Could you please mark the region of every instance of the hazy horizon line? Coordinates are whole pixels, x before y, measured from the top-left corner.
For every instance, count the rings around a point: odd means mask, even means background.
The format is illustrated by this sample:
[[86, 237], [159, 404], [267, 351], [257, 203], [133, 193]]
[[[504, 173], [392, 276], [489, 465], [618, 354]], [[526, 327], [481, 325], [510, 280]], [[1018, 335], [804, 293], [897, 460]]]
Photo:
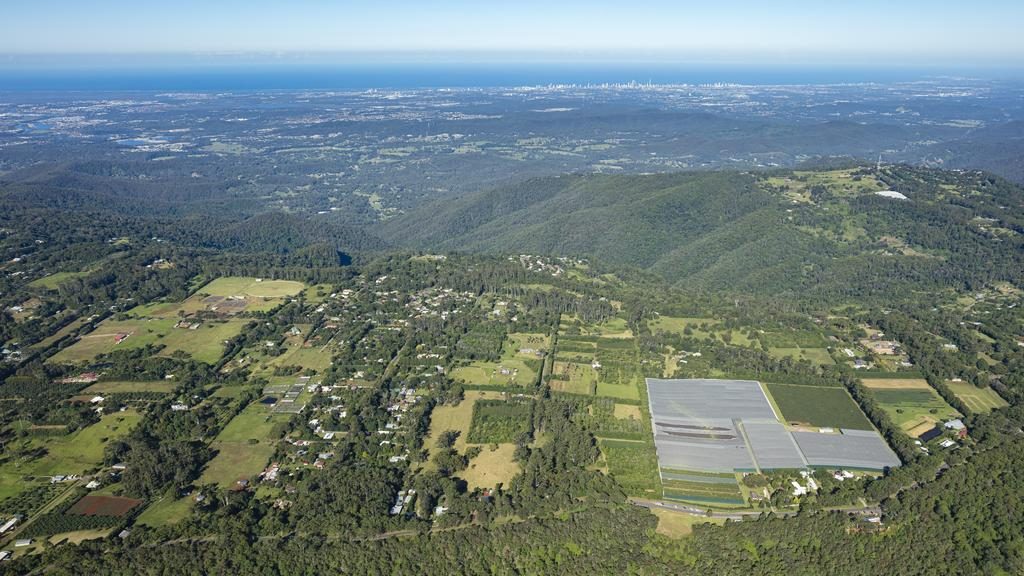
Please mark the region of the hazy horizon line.
[[897, 69], [1024, 70], [1024, 63], [1013, 57], [981, 59], [954, 55], [939, 57], [934, 55], [911, 57], [893, 54], [881, 58], [877, 55], [778, 51], [774, 52], [690, 53], [642, 50], [627, 51], [617, 50], [494, 50], [388, 50], [261, 51], [93, 52], [72, 53], [50, 52], [0, 53], [0, 70], [51, 70], [76, 68], [115, 69], [141, 65], [174, 67], [267, 66], [309, 65], [322, 66], [357, 66], [419, 64], [440, 65], [500, 64], [505, 65], [628, 65], [668, 66], [740, 66], [781, 69], [785, 68], [828, 67], [890, 70]]

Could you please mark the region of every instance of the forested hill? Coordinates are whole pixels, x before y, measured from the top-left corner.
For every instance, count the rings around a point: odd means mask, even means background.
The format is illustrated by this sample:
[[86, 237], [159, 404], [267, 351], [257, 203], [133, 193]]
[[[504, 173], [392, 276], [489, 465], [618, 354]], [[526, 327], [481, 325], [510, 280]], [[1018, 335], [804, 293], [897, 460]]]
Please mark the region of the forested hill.
[[[384, 224], [379, 233], [394, 242], [421, 249], [587, 256], [615, 264], [646, 268], [687, 287], [762, 293], [796, 293], [833, 297], [913, 297], [916, 291], [950, 287], [963, 290], [994, 281], [1021, 279], [1024, 220], [1021, 187], [980, 172], [953, 172], [895, 166], [758, 174], [729, 172], [640, 175], [574, 175], [531, 180], [455, 200], [437, 201]], [[877, 194], [897, 191], [903, 198]]]
[[165, 239], [181, 246], [243, 252], [293, 253], [316, 245], [329, 246], [345, 253], [378, 251], [388, 245], [363, 228], [328, 214], [292, 213], [277, 209], [264, 198], [256, 198], [246, 188], [210, 179], [194, 182], [173, 178], [146, 177], [116, 169], [108, 164], [94, 162], [59, 166], [46, 165], [0, 176], [0, 225], [13, 229], [21, 229], [25, 223], [32, 223], [29, 244], [42, 237], [61, 242], [80, 235], [106, 240], [101, 235]]

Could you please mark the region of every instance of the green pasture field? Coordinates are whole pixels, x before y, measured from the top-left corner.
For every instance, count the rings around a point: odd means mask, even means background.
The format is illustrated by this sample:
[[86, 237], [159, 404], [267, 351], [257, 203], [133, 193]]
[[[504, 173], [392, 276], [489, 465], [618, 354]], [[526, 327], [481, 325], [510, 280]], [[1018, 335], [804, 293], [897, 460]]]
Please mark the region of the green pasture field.
[[614, 317], [596, 326], [596, 333], [604, 338], [618, 338], [629, 339], [633, 338], [633, 334], [628, 325], [625, 319], [618, 317]]
[[437, 450], [437, 440], [444, 431], [451, 430], [456, 430], [460, 432], [454, 446], [459, 452], [464, 452], [467, 446], [467, 439], [472, 421], [474, 404], [479, 400], [488, 399], [499, 399], [503, 397], [501, 393], [490, 391], [467, 391], [463, 400], [456, 405], [438, 405], [431, 412], [430, 424], [428, 436], [424, 441], [424, 445], [431, 453], [431, 457]]
[[488, 445], [483, 445], [480, 454], [471, 460], [467, 468], [457, 474], [466, 481], [470, 490], [478, 488], [492, 488], [500, 484], [507, 485], [520, 470], [520, 466], [514, 458], [515, 444], [511, 443], [499, 443], [495, 449]]
[[148, 506], [137, 518], [136, 523], [152, 527], [159, 527], [174, 524], [184, 519], [192, 512], [193, 499], [187, 496], [175, 499], [172, 490], [165, 495]]
[[604, 382], [599, 379], [597, 386], [597, 395], [606, 397], [628, 399], [639, 399], [640, 393], [636, 384], [616, 384]]
[[263, 311], [271, 309], [280, 304], [285, 298], [297, 295], [307, 288], [301, 282], [278, 280], [264, 280], [258, 283], [256, 278], [244, 277], [225, 277], [215, 279], [200, 287], [188, 298], [182, 302], [155, 302], [138, 306], [128, 311], [129, 315], [142, 318], [178, 319], [182, 314], [187, 315], [214, 308], [218, 303], [208, 303], [204, 300], [209, 297], [244, 298], [245, 306], [234, 311]]
[[683, 538], [691, 534], [694, 526], [705, 524], [723, 524], [726, 520], [719, 518], [705, 518], [693, 515], [689, 513], [657, 508], [650, 511], [658, 518], [658, 522], [656, 532], [672, 539], [678, 539]]
[[769, 348], [769, 354], [774, 357], [780, 359], [789, 357], [794, 360], [805, 359], [813, 363], [820, 365], [833, 365], [834, 361], [826, 348], [805, 348], [795, 347], [793, 348]]
[[10, 468], [7, 466], [0, 467], [0, 502], [17, 495], [34, 486], [22, 479], [22, 474], [18, 473], [7, 473], [4, 471]]
[[[100, 354], [109, 353], [118, 349], [134, 349], [157, 343], [159, 335], [165, 334], [173, 329], [175, 321], [170, 319], [154, 320], [133, 319], [129, 320], [120, 320], [108, 319], [100, 324], [90, 333], [82, 337], [74, 344], [62, 350], [52, 357], [53, 362], [75, 363], [92, 360]], [[115, 339], [118, 334], [131, 334], [128, 338], [117, 344]]]
[[72, 279], [84, 277], [91, 273], [91, 269], [86, 271], [79, 271], [57, 272], [38, 279], [31, 282], [29, 286], [35, 288], [43, 288], [49, 290], [57, 290], [60, 285]]
[[332, 357], [332, 353], [330, 349], [326, 349], [322, 346], [309, 347], [297, 346], [293, 346], [284, 354], [273, 359], [267, 363], [267, 367], [299, 365], [304, 369], [311, 369], [321, 373], [327, 370], [331, 365]]
[[246, 386], [236, 385], [225, 385], [217, 388], [210, 397], [217, 398], [238, 398], [246, 390]]
[[269, 280], [265, 279], [261, 281], [252, 277], [223, 277], [216, 279], [201, 287], [197, 292], [213, 296], [247, 296], [255, 298], [283, 298], [297, 295], [307, 287], [302, 282], [283, 280]]
[[324, 301], [332, 292], [332, 286], [325, 284], [318, 284], [307, 287], [305, 290], [304, 295], [305, 301], [309, 304], [318, 304]]
[[827, 171], [800, 171], [794, 172], [792, 177], [787, 176], [771, 177], [766, 179], [767, 184], [777, 187], [786, 187], [790, 190], [785, 195], [791, 199], [804, 202], [811, 202], [809, 191], [814, 185], [824, 185], [832, 194], [843, 195], [856, 195], [869, 193], [885, 189], [884, 185], [876, 179], [871, 177], [862, 177], [858, 180], [854, 180], [852, 170], [846, 169]]
[[224, 355], [224, 342], [238, 335], [248, 321], [239, 319], [205, 323], [201, 327], [195, 330], [176, 329], [172, 327], [170, 332], [159, 341], [166, 346], [161, 352], [161, 356], [169, 356], [179, 350], [187, 353], [195, 360], [212, 364], [217, 362]]
[[820, 387], [777, 384], [770, 383], [765, 385], [786, 421], [821, 427], [834, 427], [865, 430], [871, 430], [872, 426], [845, 389], [834, 387]]
[[45, 476], [79, 474], [99, 466], [103, 460], [104, 448], [109, 442], [126, 436], [142, 419], [142, 415], [134, 410], [127, 410], [104, 415], [98, 422], [71, 434], [63, 436], [48, 436], [32, 437], [26, 441], [34, 448], [41, 447], [47, 451], [46, 455], [34, 460], [7, 462], [0, 467], [0, 475], [18, 475]]
[[[247, 320], [233, 319], [224, 321], [204, 322], [200, 328], [193, 330], [173, 327], [178, 320], [172, 317], [155, 319], [137, 319], [121, 320], [109, 319], [103, 322], [92, 332], [82, 337], [74, 344], [62, 350], [52, 357], [53, 362], [76, 363], [94, 360], [99, 354], [109, 353], [119, 349], [135, 349], [158, 344], [165, 346], [159, 355], [168, 356], [179, 350], [187, 353], [195, 360], [212, 364], [220, 359], [224, 351], [224, 341], [239, 335]], [[117, 334], [131, 334], [118, 344], [116, 338]]]
[[214, 483], [225, 488], [233, 487], [239, 479], [247, 479], [258, 474], [265, 468], [275, 451], [275, 446], [271, 443], [263, 443], [251, 444], [247, 442], [224, 441], [216, 440], [210, 446], [219, 452], [207, 465], [199, 480], [199, 484]]
[[[524, 387], [533, 386], [537, 381], [542, 362], [542, 358], [533, 354], [520, 353], [519, 350], [526, 348], [537, 350], [550, 350], [550, 338], [541, 334], [513, 333], [508, 335], [503, 342], [501, 359], [497, 362], [475, 361], [463, 366], [456, 367], [451, 374], [453, 379], [461, 380], [468, 384], [496, 386], [515, 386]], [[509, 370], [510, 374], [501, 374], [502, 369]]]
[[277, 424], [288, 420], [290, 416], [286, 414], [280, 415], [273, 415], [267, 406], [254, 402], [245, 408], [228, 423], [215, 440], [222, 442], [245, 442], [251, 440], [263, 442], [269, 439]]
[[[537, 378], [537, 372], [520, 358], [508, 358], [498, 362], [475, 361], [466, 366], [461, 366], [454, 369], [451, 375], [453, 379], [461, 380], [468, 384], [477, 384], [524, 387], [533, 385]], [[512, 373], [505, 375], [500, 373], [501, 368], [508, 369]]]
[[289, 421], [290, 415], [273, 415], [266, 406], [255, 401], [237, 414], [223, 429], [210, 446], [219, 452], [208, 464], [200, 479], [200, 483], [215, 483], [223, 487], [232, 487], [239, 479], [252, 477], [262, 471], [275, 451], [276, 441], [274, 437], [276, 425]]
[[1004, 399], [990, 387], [984, 388], [979, 388], [967, 382], [955, 382], [947, 381], [946, 384], [958, 399], [962, 401], [970, 411], [979, 414], [989, 413], [993, 410], [1009, 406], [1008, 402]]

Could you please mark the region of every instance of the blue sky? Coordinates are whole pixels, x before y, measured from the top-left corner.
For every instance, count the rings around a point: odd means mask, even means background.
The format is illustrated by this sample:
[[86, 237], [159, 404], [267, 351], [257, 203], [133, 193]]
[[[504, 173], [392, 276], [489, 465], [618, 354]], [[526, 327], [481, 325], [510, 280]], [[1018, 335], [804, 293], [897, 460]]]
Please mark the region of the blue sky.
[[24, 62], [26, 54], [191, 54], [381, 52], [410, 55], [446, 53], [453, 58], [486, 58], [504, 55], [557, 54], [570, 58], [721, 60], [752, 62], [787, 60], [817, 63], [948, 63], [976, 65], [1018, 65], [1024, 61], [1024, 1], [864, 0], [850, 2], [775, 0], [659, 1], [555, 0], [468, 1], [458, 0], [276, 0], [33, 0], [6, 3], [0, 19], [0, 60]]

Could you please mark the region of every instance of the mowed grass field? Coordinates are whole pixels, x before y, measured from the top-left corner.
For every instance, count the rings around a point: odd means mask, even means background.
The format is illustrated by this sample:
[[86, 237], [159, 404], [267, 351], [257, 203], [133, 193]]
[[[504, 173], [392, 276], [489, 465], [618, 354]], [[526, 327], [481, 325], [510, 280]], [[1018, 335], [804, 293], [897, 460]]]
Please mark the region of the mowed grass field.
[[978, 414], [988, 413], [995, 409], [1006, 407], [1010, 404], [990, 387], [986, 388], [979, 388], [967, 382], [957, 382], [947, 381], [946, 384], [958, 399], [960, 399], [967, 407], [971, 411]]
[[296, 365], [300, 366], [304, 369], [310, 369], [321, 373], [327, 370], [331, 366], [332, 358], [332, 350], [323, 346], [309, 347], [301, 346], [292, 346], [283, 354], [270, 360], [267, 364], [267, 368], [271, 369], [276, 366], [291, 366]]
[[[265, 310], [278, 306], [285, 298], [301, 293], [306, 287], [300, 282], [277, 280], [262, 280], [245, 277], [226, 277], [216, 279], [203, 286], [183, 302], [156, 302], [137, 306], [126, 313], [127, 319], [108, 318], [94, 330], [51, 358], [54, 362], [75, 363], [90, 361], [100, 354], [109, 353], [119, 349], [134, 349], [157, 344], [165, 346], [160, 355], [167, 356], [183, 351], [197, 361], [215, 364], [224, 353], [224, 342], [240, 334], [247, 320], [231, 318], [203, 321], [198, 329], [174, 328], [182, 316], [216, 308], [218, 304], [205, 301], [211, 297], [244, 299], [244, 304], [229, 309], [234, 312], [245, 310]], [[123, 334], [129, 337], [118, 341]]]
[[245, 408], [228, 423], [215, 439], [224, 442], [245, 442], [251, 440], [264, 441], [270, 436], [274, 428], [278, 423], [287, 421], [289, 415], [272, 415], [268, 407], [257, 402], [255, 402]]
[[[503, 397], [500, 392], [482, 391], [467, 391], [463, 400], [455, 406], [445, 405], [435, 407], [432, 412], [428, 435], [424, 442], [431, 458], [438, 452], [437, 441], [441, 434], [448, 430], [458, 430], [460, 434], [453, 447], [459, 452], [464, 453], [469, 446], [479, 446], [483, 449], [478, 456], [470, 461], [468, 468], [456, 474], [466, 481], [470, 488], [494, 487], [499, 483], [507, 485], [520, 470], [518, 463], [512, 458], [516, 446], [511, 443], [499, 443], [493, 452], [490, 444], [468, 444], [467, 439], [472, 422], [474, 404], [479, 399], [499, 399]], [[434, 465], [428, 461], [427, 469]]]
[[474, 361], [467, 366], [461, 366], [453, 370], [451, 375], [453, 379], [461, 380], [468, 384], [472, 384], [522, 387], [534, 385], [537, 378], [537, 372], [521, 359], [514, 358], [504, 358], [499, 362]]
[[794, 360], [799, 360], [803, 359], [819, 365], [833, 365], [834, 361], [826, 348], [808, 348], [794, 347], [792, 348], [769, 348], [769, 354], [778, 359], [786, 358], [790, 358]]
[[[219, 360], [224, 351], [224, 342], [238, 335], [247, 321], [240, 319], [232, 319], [224, 321], [204, 322], [200, 328], [191, 330], [173, 327], [178, 320], [174, 318], [108, 320], [103, 322], [91, 333], [82, 337], [73, 345], [62, 350], [51, 359], [56, 362], [75, 363], [94, 360], [99, 354], [109, 353], [119, 349], [136, 349], [151, 345], [164, 345], [161, 356], [169, 356], [178, 351], [186, 352], [195, 360], [212, 364]], [[118, 343], [117, 338], [125, 333], [130, 335]]]
[[275, 446], [267, 443], [250, 444], [246, 442], [227, 442], [216, 440], [210, 445], [218, 453], [207, 465], [200, 478], [199, 484], [213, 483], [225, 488], [231, 488], [239, 479], [248, 479], [258, 474], [265, 468], [275, 451]]
[[881, 407], [904, 432], [918, 435], [932, 427], [928, 425], [963, 416], [950, 406], [922, 379], [862, 379], [864, 384]]
[[519, 470], [519, 465], [514, 459], [515, 445], [510, 443], [498, 444], [496, 449], [492, 450], [489, 445], [482, 445], [482, 452], [470, 461], [468, 468], [458, 473], [467, 483], [470, 489], [494, 487], [498, 484], [507, 485]]
[[782, 414], [785, 421], [820, 427], [834, 427], [864, 430], [872, 430], [872, 425], [845, 389], [836, 387], [818, 387], [768, 383], [764, 385]]
[[141, 414], [133, 410], [127, 410], [104, 415], [98, 422], [66, 436], [44, 437], [35, 437], [28, 440], [32, 447], [44, 448], [47, 452], [45, 456], [28, 462], [9, 462], [0, 467], [0, 474], [44, 476], [79, 474], [101, 465], [105, 446], [109, 442], [126, 436], [141, 420]]
[[22, 478], [22, 474], [16, 473], [7, 473], [9, 466], [0, 467], [0, 503], [8, 498], [16, 496], [22, 492], [34, 486], [26, 482]]
[[192, 510], [193, 500], [187, 496], [175, 499], [172, 491], [150, 505], [136, 518], [136, 523], [153, 527], [163, 526], [173, 524], [187, 517]]
[[639, 399], [640, 395], [639, 389], [636, 383], [626, 384], [619, 384], [604, 382], [599, 378], [597, 386], [597, 395], [605, 397], [627, 399]]
[[289, 415], [272, 415], [267, 407], [254, 401], [228, 423], [211, 445], [218, 453], [208, 464], [200, 479], [200, 483], [215, 483], [223, 487], [231, 487], [240, 479], [253, 477], [264, 469], [275, 451], [277, 441], [273, 437], [275, 428], [278, 423], [287, 422]]
[[614, 417], [620, 419], [634, 419], [639, 420], [642, 418], [642, 414], [640, 406], [627, 404], [617, 404], [614, 405], [613, 412]]
[[[157, 343], [158, 337], [173, 329], [174, 320], [167, 319], [151, 320], [140, 319], [120, 320], [108, 319], [100, 324], [90, 333], [82, 337], [74, 344], [62, 350], [52, 357], [52, 361], [59, 362], [75, 363], [92, 360], [100, 354], [109, 353], [117, 349], [134, 349]], [[127, 338], [118, 343], [117, 337], [128, 334]]]
[[213, 280], [200, 288], [197, 292], [203, 294], [226, 297], [235, 296], [248, 296], [256, 298], [283, 298], [297, 295], [305, 289], [305, 284], [296, 281], [259, 279], [250, 277], [221, 277]]
[[712, 524], [719, 525], [724, 524], [724, 519], [700, 517], [692, 514], [659, 508], [655, 508], [650, 510], [658, 519], [656, 531], [658, 533], [674, 539], [685, 537], [692, 533], [694, 526], [706, 524]]
[[91, 271], [70, 271], [68, 272], [57, 272], [33, 281], [28, 285], [34, 288], [42, 288], [50, 290], [56, 290], [63, 283], [73, 279], [83, 277], [88, 275]]

